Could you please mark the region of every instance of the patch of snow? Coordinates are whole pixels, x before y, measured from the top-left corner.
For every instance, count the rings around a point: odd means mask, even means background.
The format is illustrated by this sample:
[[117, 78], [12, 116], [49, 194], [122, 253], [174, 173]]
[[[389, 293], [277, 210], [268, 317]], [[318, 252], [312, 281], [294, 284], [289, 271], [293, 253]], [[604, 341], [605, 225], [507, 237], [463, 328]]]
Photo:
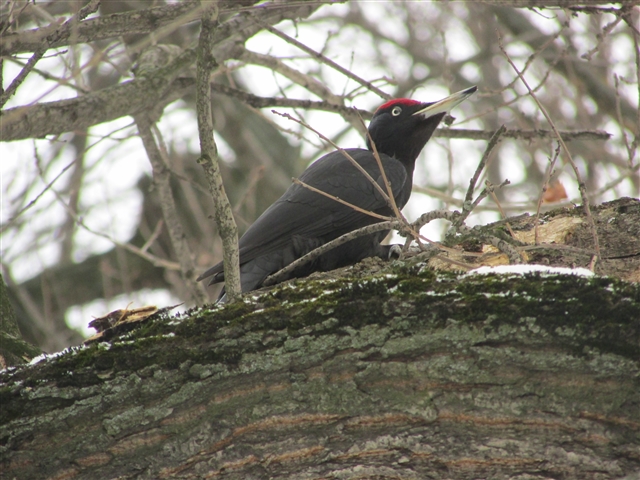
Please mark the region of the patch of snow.
[[472, 275], [501, 274], [509, 274], [524, 275], [530, 273], [535, 273], [561, 275], [573, 275], [586, 277], [590, 277], [595, 274], [588, 269], [582, 268], [552, 267], [543, 265], [529, 264], [524, 264], [522, 265], [515, 265], [483, 266], [468, 272], [463, 276]]
[[78, 348], [73, 349], [69, 348], [66, 348], [61, 351], [50, 354], [44, 353], [33, 358], [27, 365], [31, 366], [41, 362], [44, 360], [48, 360], [53, 359], [66, 354], [75, 352]]

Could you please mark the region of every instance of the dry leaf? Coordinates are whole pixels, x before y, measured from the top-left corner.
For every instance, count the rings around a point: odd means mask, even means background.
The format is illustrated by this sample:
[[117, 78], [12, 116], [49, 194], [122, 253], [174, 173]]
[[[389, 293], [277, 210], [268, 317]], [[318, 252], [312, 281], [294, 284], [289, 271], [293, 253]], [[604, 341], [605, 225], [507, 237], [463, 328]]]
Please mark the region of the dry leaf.
[[560, 201], [568, 198], [565, 188], [561, 182], [557, 179], [551, 181], [547, 189], [544, 193], [542, 199], [543, 203], [552, 203]]

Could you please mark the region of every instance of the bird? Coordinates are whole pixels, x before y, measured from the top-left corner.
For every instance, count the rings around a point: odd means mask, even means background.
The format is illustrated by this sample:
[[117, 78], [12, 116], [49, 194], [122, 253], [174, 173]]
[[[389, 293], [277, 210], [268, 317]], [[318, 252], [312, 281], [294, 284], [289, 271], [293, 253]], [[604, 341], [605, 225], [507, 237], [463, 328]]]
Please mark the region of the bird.
[[[241, 291], [245, 293], [261, 288], [265, 279], [314, 249], [353, 230], [383, 221], [310, 189], [296, 181], [249, 227], [239, 241]], [[477, 91], [476, 85], [437, 101], [425, 103], [407, 98], [392, 99], [377, 108], [369, 124], [366, 148], [348, 148], [344, 150], [386, 191], [378, 163], [375, 157], [371, 140], [375, 144], [398, 209], [402, 209], [410, 198], [416, 160], [441, 121], [450, 110]], [[334, 151], [313, 162], [299, 177], [300, 182], [366, 210], [384, 216], [393, 216], [392, 206], [342, 151]], [[358, 237], [325, 253], [315, 260], [297, 268], [284, 279], [304, 277], [316, 271], [327, 271], [354, 264], [367, 257], [389, 258], [391, 246], [381, 244], [389, 230]], [[198, 281], [212, 277], [208, 285], [224, 281], [224, 265], [220, 262], [198, 277]], [[217, 301], [227, 302], [224, 287]]]

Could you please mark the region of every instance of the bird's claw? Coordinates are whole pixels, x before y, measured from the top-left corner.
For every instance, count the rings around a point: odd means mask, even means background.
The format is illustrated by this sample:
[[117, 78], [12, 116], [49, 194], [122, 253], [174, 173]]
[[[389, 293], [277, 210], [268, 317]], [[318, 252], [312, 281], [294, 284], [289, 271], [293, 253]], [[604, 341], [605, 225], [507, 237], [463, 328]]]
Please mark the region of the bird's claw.
[[402, 247], [399, 245], [395, 244], [390, 247], [388, 254], [388, 259], [391, 260], [396, 260], [401, 258], [402, 254]]

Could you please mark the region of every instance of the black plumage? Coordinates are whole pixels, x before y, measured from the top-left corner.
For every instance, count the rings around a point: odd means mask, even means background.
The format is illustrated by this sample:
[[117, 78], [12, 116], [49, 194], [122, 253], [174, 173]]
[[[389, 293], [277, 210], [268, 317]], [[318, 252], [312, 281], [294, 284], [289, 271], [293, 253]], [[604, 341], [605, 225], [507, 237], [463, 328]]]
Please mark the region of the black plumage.
[[[241, 285], [243, 293], [260, 287], [266, 278], [317, 247], [355, 229], [382, 221], [297, 184], [293, 185], [256, 220], [239, 240]], [[448, 111], [476, 91], [475, 86], [434, 103], [421, 103], [407, 98], [389, 101], [376, 110], [369, 126], [369, 133], [376, 146], [398, 208], [404, 207], [410, 197], [415, 161], [441, 120]], [[392, 209], [380, 193], [341, 151], [335, 151], [320, 158], [307, 168], [299, 178], [303, 182], [361, 208], [385, 216], [393, 215]], [[288, 278], [305, 276], [315, 271], [325, 271], [356, 263], [364, 258], [375, 256], [387, 258], [390, 247], [380, 244], [388, 232], [384, 231], [358, 238], [327, 252], [314, 261], [295, 270]], [[347, 153], [386, 191], [378, 164], [367, 139], [367, 149], [346, 149]], [[200, 276], [199, 280], [213, 276], [210, 284], [224, 281], [223, 266], [222, 261]]]

